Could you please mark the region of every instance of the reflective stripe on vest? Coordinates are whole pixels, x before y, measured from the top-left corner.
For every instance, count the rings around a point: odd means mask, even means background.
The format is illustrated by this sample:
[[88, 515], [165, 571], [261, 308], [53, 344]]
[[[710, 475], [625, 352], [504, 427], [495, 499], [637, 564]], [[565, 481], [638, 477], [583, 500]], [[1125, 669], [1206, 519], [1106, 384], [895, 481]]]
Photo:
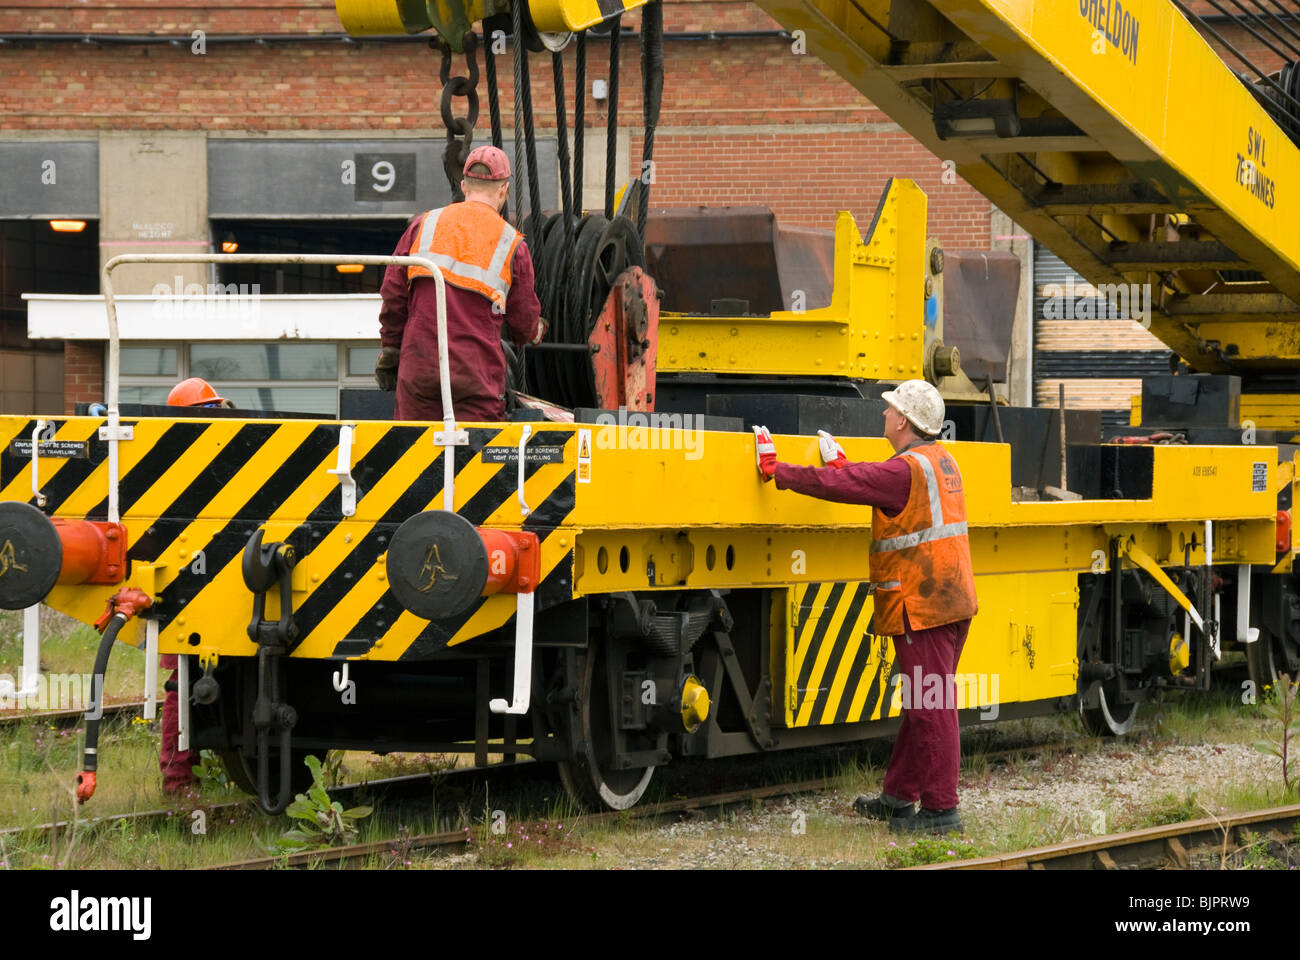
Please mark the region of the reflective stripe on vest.
[[502, 279], [501, 275], [519, 232], [507, 223], [503, 225], [503, 229], [487, 268], [459, 261], [448, 255], [437, 253], [432, 249], [438, 221], [444, 208], [429, 211], [419, 231], [420, 247], [412, 254], [425, 257], [446, 271], [481, 283], [488, 287], [504, 302], [510, 286]]
[[937, 480], [933, 466], [929, 459], [917, 452], [907, 451], [902, 455], [914, 459], [919, 465], [924, 475], [927, 486], [931, 517], [931, 526], [908, 534], [873, 542], [870, 548], [871, 553], [886, 553], [911, 548], [923, 543], [945, 538], [963, 536], [967, 536], [967, 523], [963, 521], [945, 524], [943, 519]]

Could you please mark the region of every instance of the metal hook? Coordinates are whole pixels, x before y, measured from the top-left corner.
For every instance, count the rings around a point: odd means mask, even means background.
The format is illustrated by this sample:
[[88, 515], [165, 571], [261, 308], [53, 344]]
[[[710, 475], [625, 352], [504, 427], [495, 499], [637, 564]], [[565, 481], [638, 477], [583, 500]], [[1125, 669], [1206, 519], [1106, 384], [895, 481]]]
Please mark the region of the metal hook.
[[333, 686], [336, 692], [344, 692], [348, 687], [350, 682], [349, 677], [349, 663], [345, 661], [342, 665], [341, 670], [333, 672]]
[[40, 436], [46, 425], [47, 421], [39, 418], [32, 433], [31, 468], [31, 479], [32, 491], [38, 507], [42, 508], [46, 507], [46, 498], [40, 491], [38, 481], [38, 449]]

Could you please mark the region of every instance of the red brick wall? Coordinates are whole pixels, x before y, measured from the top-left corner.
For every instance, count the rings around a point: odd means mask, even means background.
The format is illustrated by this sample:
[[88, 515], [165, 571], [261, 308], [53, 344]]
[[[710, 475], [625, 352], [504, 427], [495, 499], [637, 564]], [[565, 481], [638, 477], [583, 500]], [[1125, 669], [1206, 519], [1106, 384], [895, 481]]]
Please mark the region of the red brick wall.
[[89, 342], [69, 341], [65, 343], [64, 362], [64, 379], [65, 413], [71, 414], [78, 402], [104, 401], [105, 391], [103, 366], [104, 346], [102, 342]]
[[[216, 34], [341, 32], [332, 2], [269, 3], [265, 0], [238, 0], [220, 7], [153, 0], [116, 8], [107, 0], [90, 0], [74, 10], [6, 6], [0, 10], [0, 31], [145, 33], [150, 31], [187, 38], [179, 47], [46, 44], [6, 48], [6, 85], [0, 92], [0, 130], [82, 131], [136, 129], [278, 132], [308, 130], [354, 135], [386, 131], [442, 136], [436, 109], [438, 58], [421, 44], [224, 45], [210, 42], [204, 55], [193, 54], [188, 36], [197, 28]], [[921, 183], [931, 201], [930, 230], [948, 246], [987, 249], [989, 204], [962, 182], [944, 184], [940, 162], [813, 56], [795, 54], [780, 37], [724, 40], [666, 40], [664, 89], [652, 200], [655, 206], [768, 204], [784, 224], [831, 227], [837, 209], [849, 209], [865, 226], [888, 177], [909, 177]], [[774, 30], [780, 27], [748, 0], [667, 0], [666, 31]], [[641, 104], [638, 43], [623, 41], [619, 118], [632, 135], [634, 168], [639, 165]], [[541, 132], [555, 130], [550, 58], [531, 58], [536, 123]], [[607, 76], [607, 42], [593, 40], [588, 53], [588, 81]], [[497, 58], [507, 121], [513, 96], [510, 56]], [[587, 96], [587, 128], [604, 129], [605, 107]], [[486, 80], [482, 80], [480, 128], [486, 132]], [[566, 54], [566, 81], [573, 91], [573, 47]], [[624, 26], [639, 27], [639, 15], [631, 15]]]

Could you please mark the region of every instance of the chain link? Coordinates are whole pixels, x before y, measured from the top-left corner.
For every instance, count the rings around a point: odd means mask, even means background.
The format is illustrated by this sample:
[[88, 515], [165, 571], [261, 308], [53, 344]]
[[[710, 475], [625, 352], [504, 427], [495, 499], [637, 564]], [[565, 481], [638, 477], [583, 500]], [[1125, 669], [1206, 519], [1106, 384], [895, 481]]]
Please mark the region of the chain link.
[[[477, 46], [477, 36], [471, 30], [464, 35], [463, 45], [469, 76], [451, 76], [453, 52], [449, 44], [440, 37], [429, 40], [430, 48], [442, 53], [438, 76], [443, 86], [440, 103], [441, 118], [447, 132], [447, 145], [444, 151], [443, 164], [454, 199], [458, 202], [464, 199], [461, 189], [464, 167], [472, 148], [474, 127], [479, 116]], [[459, 116], [454, 115], [452, 99], [456, 97], [464, 98], [466, 102], [466, 114]]]

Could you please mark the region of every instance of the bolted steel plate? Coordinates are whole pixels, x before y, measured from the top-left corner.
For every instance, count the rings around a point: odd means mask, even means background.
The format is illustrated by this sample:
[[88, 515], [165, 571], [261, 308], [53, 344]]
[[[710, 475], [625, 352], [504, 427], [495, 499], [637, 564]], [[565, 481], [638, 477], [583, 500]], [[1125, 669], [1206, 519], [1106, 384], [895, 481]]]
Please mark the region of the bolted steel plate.
[[482, 593], [487, 581], [489, 567], [486, 549], [476, 528], [462, 516], [443, 510], [435, 510], [418, 514], [406, 520], [394, 534], [386, 555], [386, 568], [391, 591], [404, 609], [424, 619], [435, 620], [453, 617], [470, 609]]
[[56, 584], [62, 566], [62, 544], [52, 523], [38, 508], [25, 503], [3, 501], [0, 505], [0, 608], [12, 610], [22, 609], [42, 601]]

